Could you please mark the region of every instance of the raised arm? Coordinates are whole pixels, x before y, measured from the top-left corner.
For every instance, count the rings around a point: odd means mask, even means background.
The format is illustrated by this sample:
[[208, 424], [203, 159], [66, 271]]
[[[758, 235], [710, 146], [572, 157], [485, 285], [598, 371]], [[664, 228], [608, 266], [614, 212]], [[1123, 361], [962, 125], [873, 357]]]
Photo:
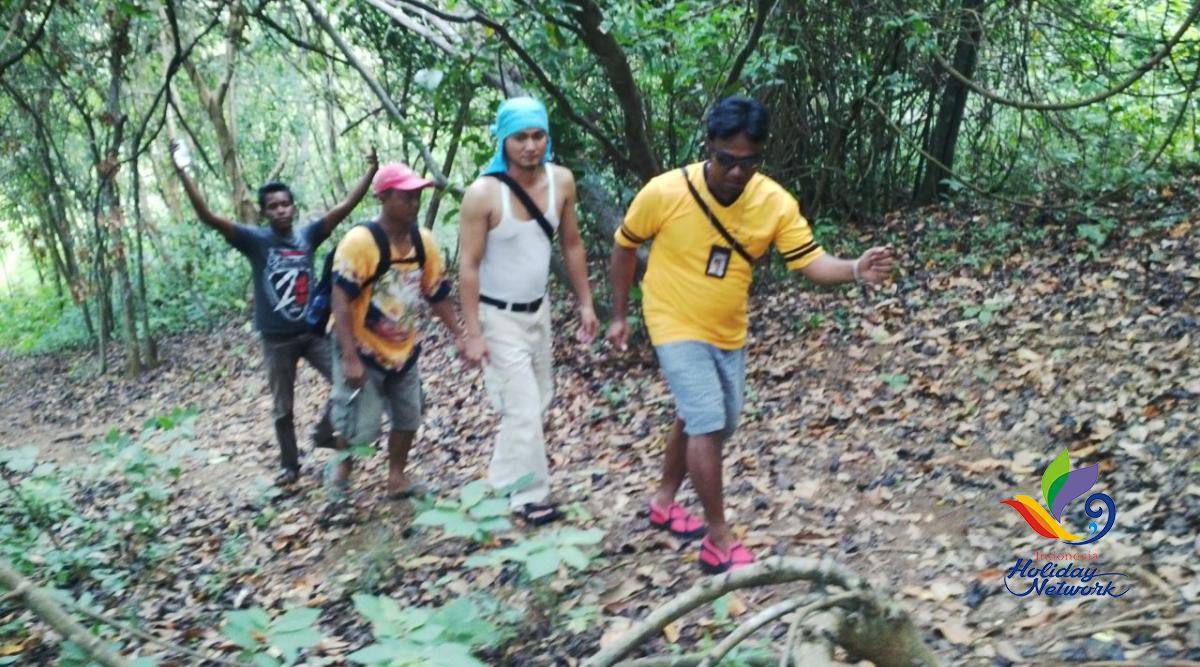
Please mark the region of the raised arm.
[[599, 325], [595, 315], [590, 287], [588, 280], [586, 251], [579, 231], [576, 210], [576, 186], [574, 178], [569, 170], [555, 167], [553, 174], [564, 174], [561, 185], [565, 196], [560, 218], [559, 235], [569, 281], [576, 296], [579, 310], [580, 322], [577, 338], [582, 343], [590, 343], [595, 337]]
[[479, 273], [489, 228], [489, 212], [486, 180], [480, 179], [467, 188], [464, 194], [460, 210], [459, 291], [462, 314], [465, 325], [463, 354], [468, 362], [475, 365], [487, 362], [487, 350], [483, 340], [479, 314], [480, 281]]
[[326, 212], [323, 218], [323, 232], [326, 237], [330, 235], [339, 223], [350, 214], [366, 194], [378, 169], [378, 158], [373, 146], [366, 158], [368, 169], [344, 200]]
[[179, 146], [177, 142], [172, 142], [170, 146], [176, 173], [180, 178], [187, 196], [190, 201], [197, 216], [202, 222], [218, 231], [230, 242], [234, 240], [236, 225], [231, 220], [214, 214], [209, 208], [203, 196], [194, 182], [186, 172], [186, 164], [181, 166], [177, 153]]

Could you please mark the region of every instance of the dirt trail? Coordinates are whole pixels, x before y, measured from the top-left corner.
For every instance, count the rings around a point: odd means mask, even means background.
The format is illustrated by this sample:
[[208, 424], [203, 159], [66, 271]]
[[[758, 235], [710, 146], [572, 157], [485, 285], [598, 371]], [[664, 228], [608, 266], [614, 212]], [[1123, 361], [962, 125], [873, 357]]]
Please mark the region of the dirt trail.
[[[1067, 630], [1092, 627], [1135, 607], [1167, 600], [1142, 578], [1125, 599], [1016, 598], [1003, 587], [1003, 575], [1016, 558], [1065, 547], [1036, 535], [1001, 501], [1023, 493], [1040, 499], [1041, 471], [1066, 446], [1074, 468], [1100, 463], [1099, 489], [1114, 497], [1121, 511], [1115, 531], [1094, 546], [1106, 567], [1183, 585], [1178, 599], [1194, 609], [1197, 592], [1193, 548], [1200, 515], [1194, 457], [1200, 442], [1196, 232], [1175, 228], [1137, 238], [1117, 238], [1097, 260], [1079, 263], [1075, 244], [1005, 258], [989, 271], [927, 272], [917, 266], [884, 292], [819, 292], [793, 282], [754, 297], [745, 424], [726, 449], [729, 513], [755, 552], [835, 558], [902, 602], [949, 664], [1059, 664], [1090, 659], [1200, 659], [1188, 626], [1107, 631], [1095, 640], [1053, 641]], [[224, 533], [242, 536], [241, 571], [208, 595], [164, 590], [157, 604], [189, 610], [163, 616], [173, 629], [211, 640], [217, 611], [236, 605], [319, 604], [327, 607], [326, 626], [351, 643], [364, 639], [362, 623], [351, 624], [345, 594], [361, 589], [388, 592], [410, 604], [432, 604], [480, 587], [522, 605], [527, 595], [505, 583], [505, 573], [463, 569], [464, 543], [409, 530], [411, 506], [383, 501], [383, 460], [378, 455], [359, 471], [352, 514], [330, 515], [316, 474], [307, 476], [295, 494], [264, 504], [263, 493], [276, 459], [265, 383], [253, 334], [239, 326], [165, 340], [167, 364], [133, 381], [90, 376], [91, 355], [13, 359], [0, 370], [0, 442], [35, 445], [52, 459], [77, 461], [84, 442], [112, 427], [128, 429], [177, 405], [200, 408], [194, 444], [203, 454], [187, 462], [185, 482], [176, 497], [175, 529], [207, 536], [205, 546], [178, 563], [184, 570], [207, 567], [203, 549], [218, 549]], [[694, 549], [646, 529], [642, 514], [670, 416], [670, 402], [645, 349], [622, 359], [559, 345], [558, 399], [548, 419], [556, 494], [570, 505], [572, 524], [606, 529], [606, 565], [590, 576], [566, 582], [563, 608], [599, 606], [600, 620], [580, 635], [526, 636], [490, 660], [504, 664], [546, 664], [588, 654], [615, 617], [638, 618], [698, 580]], [[413, 456], [417, 473], [449, 493], [484, 473], [494, 428], [477, 371], [464, 369], [440, 339], [427, 342], [421, 365], [430, 407]], [[297, 391], [298, 431], [311, 424], [327, 392], [312, 369], [303, 369]], [[700, 619], [688, 619], [678, 642], [691, 646], [707, 631]], [[327, 454], [305, 454], [310, 470], [318, 470]], [[744, 598], [752, 610], [770, 597], [761, 592]], [[698, 505], [686, 486], [681, 500]], [[572, 330], [560, 316], [556, 331]]]

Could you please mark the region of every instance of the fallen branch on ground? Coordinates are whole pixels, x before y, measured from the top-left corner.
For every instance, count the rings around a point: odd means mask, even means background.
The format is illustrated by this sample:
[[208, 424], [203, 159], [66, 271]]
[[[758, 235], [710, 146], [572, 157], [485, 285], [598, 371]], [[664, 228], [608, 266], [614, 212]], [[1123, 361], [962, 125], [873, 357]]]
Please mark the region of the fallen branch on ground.
[[36, 586], [15, 569], [7, 560], [0, 558], [0, 584], [19, 594], [27, 607], [63, 637], [75, 643], [96, 662], [106, 667], [129, 667], [129, 662], [109, 648], [103, 640], [91, 634], [87, 629], [68, 614], [48, 592]]
[[[908, 616], [892, 602], [879, 599], [864, 580], [833, 561], [798, 558], [775, 557], [764, 560], [743, 570], [704, 580], [657, 610], [610, 646], [591, 657], [584, 663], [585, 667], [611, 667], [642, 644], [661, 633], [664, 627], [695, 609], [734, 590], [800, 581], [811, 581], [819, 590], [811, 595], [822, 596], [826, 586], [841, 588], [846, 592], [838, 607], [820, 614], [820, 633], [809, 632], [810, 623], [794, 633], [798, 651], [811, 656], [813, 648], [827, 655], [831, 654], [833, 645], [839, 645], [855, 657], [869, 660], [881, 667], [939, 666], [940, 662], [924, 643]], [[667, 662], [655, 663], [636, 662], [637, 665], [663, 665], [680, 664], [667, 657]], [[832, 599], [817, 603], [827, 607], [835, 603]], [[842, 598], [844, 594], [832, 594], [830, 598]], [[814, 598], [806, 597], [802, 602], [809, 603]], [[782, 608], [777, 604], [772, 613]], [[735, 643], [728, 643], [727, 652]], [[797, 664], [814, 664], [803, 661]]]

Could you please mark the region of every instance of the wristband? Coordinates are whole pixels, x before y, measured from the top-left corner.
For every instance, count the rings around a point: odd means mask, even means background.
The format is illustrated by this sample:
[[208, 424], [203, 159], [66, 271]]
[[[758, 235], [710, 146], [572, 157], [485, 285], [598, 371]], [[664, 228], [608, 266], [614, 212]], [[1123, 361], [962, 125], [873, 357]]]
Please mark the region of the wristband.
[[855, 283], [861, 283], [862, 281], [860, 274], [859, 265], [861, 261], [861, 258], [854, 260], [852, 267], [852, 272]]

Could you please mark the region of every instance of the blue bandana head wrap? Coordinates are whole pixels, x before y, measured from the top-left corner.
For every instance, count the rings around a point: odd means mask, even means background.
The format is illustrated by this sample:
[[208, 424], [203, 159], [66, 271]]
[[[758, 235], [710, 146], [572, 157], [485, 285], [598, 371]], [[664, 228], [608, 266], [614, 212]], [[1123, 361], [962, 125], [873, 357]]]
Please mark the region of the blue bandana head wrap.
[[[547, 110], [541, 102], [530, 97], [516, 97], [504, 101], [498, 109], [495, 123], [491, 128], [492, 135], [496, 137], [498, 142], [496, 154], [482, 172], [484, 174], [497, 173], [506, 171], [508, 166], [504, 150], [504, 145], [507, 138], [514, 133], [531, 128], [536, 128], [549, 132]], [[548, 136], [543, 161], [549, 161], [551, 156], [551, 143]]]

